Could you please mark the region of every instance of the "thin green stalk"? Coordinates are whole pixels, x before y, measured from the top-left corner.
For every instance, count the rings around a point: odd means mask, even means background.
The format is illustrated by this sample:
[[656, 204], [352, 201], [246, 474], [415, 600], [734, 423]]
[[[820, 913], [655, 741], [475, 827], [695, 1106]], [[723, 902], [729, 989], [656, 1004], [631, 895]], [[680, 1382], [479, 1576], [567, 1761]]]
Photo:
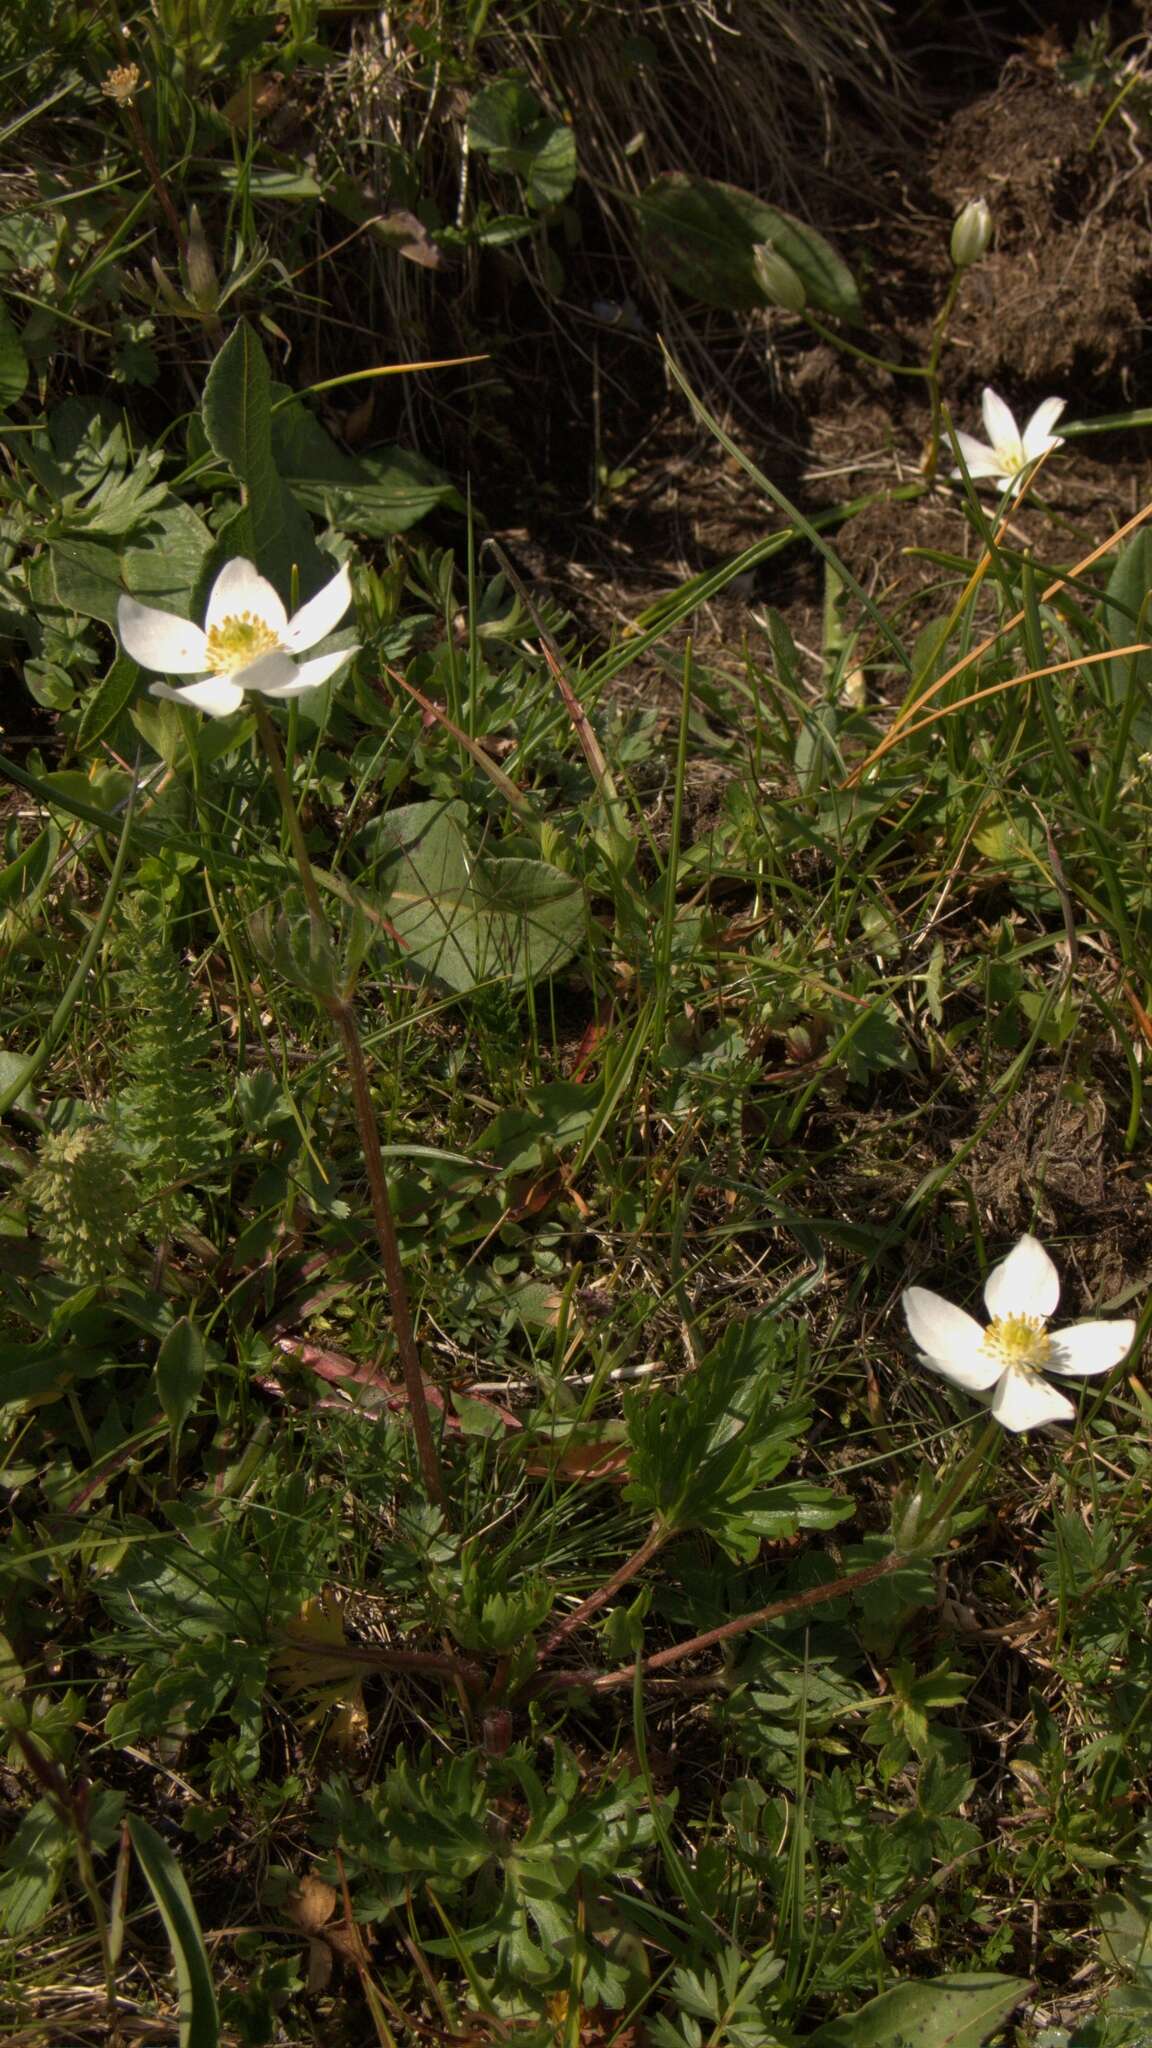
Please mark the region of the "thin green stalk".
[[823, 324], [805, 307], [802, 316], [805, 322], [813, 331], [835, 348], [869, 365], [893, 374], [925, 380], [931, 373], [924, 365], [906, 365], [876, 355], [859, 347]]
[[[381, 1147], [367, 1069], [354, 1007], [346, 997], [337, 994], [319, 1000], [339, 1032], [349, 1076], [375, 1228], [389, 1297], [396, 1348], [400, 1360], [420, 1465], [428, 1495], [447, 1516], [447, 1494], [429, 1411], [405, 1275], [383, 1167]], [[314, 933], [327, 942], [328, 927], [299, 815], [284, 764], [275, 727], [266, 706], [255, 699], [257, 729], [276, 787]]]
[[952, 1513], [971, 1482], [990, 1460], [990, 1453], [998, 1450], [1003, 1435], [1002, 1426], [995, 1418], [990, 1416], [972, 1448], [961, 1461], [944, 1492], [936, 1501], [928, 1518], [918, 1533], [918, 1539], [940, 1524]]
[[928, 449], [923, 466], [923, 474], [929, 482], [935, 477], [939, 456], [942, 416], [942, 396], [939, 375], [939, 366], [943, 345], [964, 272], [957, 268], [953, 273], [943, 305], [933, 325], [929, 356], [926, 374], [929, 380], [931, 412]]

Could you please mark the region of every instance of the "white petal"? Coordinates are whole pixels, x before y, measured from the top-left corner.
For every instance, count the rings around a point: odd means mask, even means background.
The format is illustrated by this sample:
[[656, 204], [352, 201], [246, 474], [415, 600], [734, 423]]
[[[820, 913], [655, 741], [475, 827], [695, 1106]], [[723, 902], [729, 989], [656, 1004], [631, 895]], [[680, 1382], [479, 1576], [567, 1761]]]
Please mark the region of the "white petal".
[[1067, 401], [1061, 398], [1049, 398], [1041, 403], [1029, 420], [1023, 434], [1024, 454], [1032, 460], [1054, 446], [1062, 445], [1061, 437], [1053, 436], [1052, 429], [1064, 411]]
[[143, 605], [126, 595], [118, 601], [117, 620], [120, 640], [128, 655], [149, 670], [181, 674], [203, 673], [208, 665], [205, 636], [200, 627], [173, 614]]
[[246, 612], [261, 620], [282, 639], [287, 622], [286, 610], [276, 590], [246, 558], [235, 558], [227, 563], [216, 578], [209, 598], [205, 622], [207, 630], [220, 625], [227, 617]]
[[297, 673], [296, 664], [288, 654], [278, 649], [261, 656], [241, 669], [234, 671], [230, 680], [243, 690], [264, 694], [273, 693], [285, 684], [293, 681]]
[[1020, 433], [1014, 416], [1007, 404], [994, 391], [986, 387], [982, 395], [982, 413], [985, 430], [991, 444], [1002, 456], [1011, 455], [1022, 459], [1023, 449]]
[[902, 1302], [910, 1333], [932, 1368], [968, 1391], [985, 1389], [993, 1384], [1003, 1372], [1002, 1363], [987, 1356], [983, 1349], [984, 1331], [973, 1317], [930, 1290], [912, 1286], [903, 1293]]
[[1060, 1289], [1059, 1275], [1049, 1255], [1035, 1237], [1026, 1233], [1006, 1258], [990, 1272], [985, 1286], [984, 1296], [989, 1315], [997, 1319], [1010, 1316], [1031, 1315], [1047, 1319], [1056, 1310]]
[[975, 480], [992, 477], [999, 477], [1002, 467], [1001, 457], [996, 451], [966, 432], [958, 431], [956, 437], [969, 475]]
[[1064, 1375], [1093, 1375], [1107, 1372], [1124, 1358], [1131, 1346], [1137, 1328], [1134, 1319], [1088, 1322], [1053, 1334], [1051, 1355], [1046, 1363], [1045, 1370]]
[[344, 566], [320, 591], [294, 614], [281, 635], [284, 645], [294, 652], [302, 652], [312, 647], [334, 630], [346, 613], [352, 601], [351, 583], [348, 569]]
[[1074, 1420], [1075, 1410], [1065, 1396], [1042, 1380], [1010, 1368], [1002, 1377], [992, 1401], [992, 1413], [1007, 1429], [1019, 1433], [1052, 1421]]
[[281, 699], [296, 697], [308, 690], [317, 687], [329, 678], [360, 649], [354, 646], [314, 658], [296, 665], [295, 679], [278, 686], [263, 685], [266, 694]]
[[159, 683], [150, 686], [150, 693], [156, 696], [187, 704], [214, 717], [227, 717], [239, 709], [243, 701], [243, 691], [229, 678], [213, 677], [202, 681], [175, 688]]

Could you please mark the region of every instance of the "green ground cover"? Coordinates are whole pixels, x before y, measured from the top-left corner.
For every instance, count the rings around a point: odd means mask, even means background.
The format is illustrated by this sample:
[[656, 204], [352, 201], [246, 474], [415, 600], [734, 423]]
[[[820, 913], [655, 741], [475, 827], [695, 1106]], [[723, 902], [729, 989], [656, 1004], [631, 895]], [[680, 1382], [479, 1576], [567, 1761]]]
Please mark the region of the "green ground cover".
[[[991, 224], [969, 213], [921, 379], [929, 454], [917, 476], [874, 486], [895, 523], [936, 491], [963, 507], [965, 542], [907, 602], [859, 582], [834, 546], [847, 505], [809, 520], [710, 411], [674, 350], [668, 374], [764, 505], [764, 538], [596, 644], [492, 542], [481, 475], [451, 475], [399, 441], [357, 449], [322, 409], [333, 387], [362, 398], [401, 368], [358, 335], [322, 374], [298, 375], [292, 350], [352, 287], [301, 285], [320, 206], [357, 214], [326, 158], [261, 130], [253, 103], [272, 78], [333, 82], [337, 21], [295, 4], [285, 18], [164, 2], [118, 47], [109, 20], [62, 8], [28, 60], [31, 10], [3, 29], [7, 81], [33, 93], [1, 140], [35, 144], [0, 217], [0, 623], [5, 661], [0, 1356], [6, 1539], [0, 1670], [0, 2009], [13, 2042], [612, 2044], [625, 2048], [973, 2047], [1130, 2048], [1152, 2038], [1149, 1650], [1148, 1133], [1152, 541], [1130, 505], [1090, 534], [1059, 511], [1059, 467], [1096, 420], [1043, 416], [1019, 448], [992, 407], [987, 461], [953, 426], [942, 343]], [[493, 201], [424, 219], [399, 175], [389, 246], [556, 251], [578, 169], [537, 74], [479, 71], [483, 21], [407, 25], [426, 71], [453, 59]], [[707, 256], [709, 304], [803, 312], [824, 338], [874, 357], [855, 275], [816, 231], [705, 175], [648, 187], [640, 243], [668, 289]], [[799, 647], [781, 608], [755, 605], [739, 646], [699, 641], [708, 603], [760, 563], [816, 562], [825, 594], [821, 645]]]

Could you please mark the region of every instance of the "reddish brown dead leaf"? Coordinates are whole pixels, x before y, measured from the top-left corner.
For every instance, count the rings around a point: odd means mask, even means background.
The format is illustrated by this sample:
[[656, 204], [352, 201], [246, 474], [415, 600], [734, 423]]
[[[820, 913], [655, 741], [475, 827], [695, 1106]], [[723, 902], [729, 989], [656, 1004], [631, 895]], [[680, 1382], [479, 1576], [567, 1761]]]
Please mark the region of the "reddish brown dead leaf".
[[[525, 1444], [523, 1452], [524, 1469], [532, 1477], [552, 1476], [587, 1482], [623, 1479], [627, 1473], [630, 1446], [617, 1440], [603, 1439], [579, 1442], [550, 1443], [537, 1439]], [[520, 1444], [509, 1447], [519, 1451]]]

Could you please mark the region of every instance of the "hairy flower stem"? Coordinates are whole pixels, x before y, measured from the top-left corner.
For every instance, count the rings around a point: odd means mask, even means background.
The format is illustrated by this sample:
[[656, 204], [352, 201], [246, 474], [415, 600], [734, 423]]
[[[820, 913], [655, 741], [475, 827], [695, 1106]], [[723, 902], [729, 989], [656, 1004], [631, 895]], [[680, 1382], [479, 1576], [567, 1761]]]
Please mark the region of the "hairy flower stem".
[[528, 1684], [529, 1692], [539, 1687], [578, 1687], [597, 1693], [633, 1684], [638, 1668], [643, 1678], [776, 1619], [852, 1594], [909, 1563], [907, 1556], [895, 1551], [889, 1557], [831, 1581], [805, 1589], [661, 1651], [641, 1660], [600, 1675], [574, 1671], [553, 1673]]
[[[389, 1297], [396, 1348], [400, 1360], [420, 1466], [429, 1498], [447, 1515], [447, 1493], [431, 1421], [398, 1239], [384, 1172], [377, 1123], [354, 1006], [345, 996], [333, 994], [322, 1001], [340, 1036], [349, 1077], [375, 1227]], [[311, 922], [317, 933], [327, 939], [328, 925], [273, 721], [266, 707], [257, 700], [254, 707], [259, 736], [277, 789]]]
[[607, 1582], [589, 1596], [554, 1629], [539, 1649], [541, 1659], [550, 1656], [574, 1632], [605, 1605], [656, 1555], [674, 1532], [657, 1521], [642, 1544], [619, 1568]]

